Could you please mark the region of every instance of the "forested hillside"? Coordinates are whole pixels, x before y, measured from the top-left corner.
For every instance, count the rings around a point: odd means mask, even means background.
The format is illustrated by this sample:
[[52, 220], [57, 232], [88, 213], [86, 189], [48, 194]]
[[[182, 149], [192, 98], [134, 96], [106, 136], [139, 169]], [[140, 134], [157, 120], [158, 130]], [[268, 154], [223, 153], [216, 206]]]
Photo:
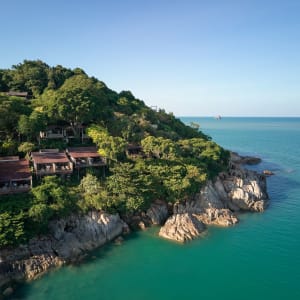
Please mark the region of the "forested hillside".
[[[0, 70], [0, 156], [18, 155], [26, 158], [31, 151], [43, 148], [58, 148], [63, 150], [70, 146], [95, 143], [101, 155], [107, 157], [108, 167], [105, 176], [92, 169], [87, 171], [85, 176], [79, 179], [75, 177], [68, 181], [55, 177], [45, 177], [41, 180], [35, 180], [33, 188], [29, 194], [4, 196], [0, 196], [0, 247], [16, 244], [25, 241], [33, 235], [46, 231], [48, 222], [53, 218], [62, 217], [74, 211], [84, 211], [93, 208], [129, 214], [147, 208], [154, 200], [159, 199], [171, 202], [182, 201], [194, 195], [206, 180], [215, 176], [227, 167], [229, 154], [194, 126], [186, 126], [171, 113], [167, 113], [162, 109], [154, 110], [146, 106], [144, 102], [134, 97], [130, 91], [116, 92], [110, 89], [101, 81], [93, 77], [89, 77], [84, 71], [78, 68], [73, 70], [60, 66], [51, 67], [41, 61], [25, 61], [7, 70]], [[69, 126], [75, 138], [71, 140], [65, 139], [49, 140], [41, 138], [40, 132], [45, 131], [51, 125]], [[127, 152], [129, 144], [141, 147], [136, 156]], [[90, 139], [83, 141], [80, 137], [80, 128], [84, 128]], [[28, 92], [26, 97], [22, 94], [7, 92]]]

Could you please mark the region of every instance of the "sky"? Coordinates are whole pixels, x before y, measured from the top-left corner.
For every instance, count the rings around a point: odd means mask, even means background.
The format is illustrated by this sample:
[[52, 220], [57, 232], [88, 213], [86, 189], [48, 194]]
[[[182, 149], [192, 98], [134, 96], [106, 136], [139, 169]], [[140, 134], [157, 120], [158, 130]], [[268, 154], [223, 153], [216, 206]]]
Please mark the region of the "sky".
[[179, 116], [300, 116], [300, 0], [293, 0], [156, 0], [25, 0], [0, 0], [1, 13], [0, 68], [5, 69], [21, 62], [25, 59], [34, 60], [39, 58], [52, 67], [58, 64], [71, 68], [79, 67], [84, 69], [88, 75], [97, 77], [115, 91], [129, 90], [138, 98], [144, 100], [146, 104], [160, 107]]

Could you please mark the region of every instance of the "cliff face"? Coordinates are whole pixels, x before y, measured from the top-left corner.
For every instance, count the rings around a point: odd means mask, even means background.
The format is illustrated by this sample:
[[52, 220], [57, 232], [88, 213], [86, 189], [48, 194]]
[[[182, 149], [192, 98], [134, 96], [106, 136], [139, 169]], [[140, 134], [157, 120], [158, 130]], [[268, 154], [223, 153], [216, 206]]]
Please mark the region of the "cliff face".
[[[263, 212], [268, 204], [268, 196], [266, 190], [266, 180], [265, 176], [243, 168], [240, 163], [246, 161], [242, 158], [238, 160], [236, 154], [233, 155], [235, 159], [231, 161], [229, 172], [219, 174], [214, 182], [210, 181], [203, 187], [198, 195], [192, 200], [188, 201], [184, 204], [180, 203], [174, 205], [173, 215], [169, 218], [165, 224], [160, 230], [159, 235], [166, 238], [182, 242], [193, 239], [199, 236], [204, 229], [205, 225], [231, 226], [238, 222], [238, 218], [235, 213], [239, 211], [254, 211]], [[195, 230], [195, 224], [197, 224], [196, 228], [201, 228], [201, 230]], [[247, 156], [247, 160], [251, 159]]]
[[34, 238], [27, 244], [14, 249], [10, 249], [0, 250], [0, 287], [13, 280], [32, 279], [53, 267], [56, 267], [68, 262], [75, 260], [87, 250], [90, 250], [100, 246], [120, 235], [125, 230], [127, 230], [127, 225], [122, 221], [118, 215], [112, 215], [95, 211], [91, 211], [86, 215], [82, 216], [76, 215], [72, 215], [64, 219], [54, 221], [50, 223], [50, 233], [46, 236], [42, 236]]

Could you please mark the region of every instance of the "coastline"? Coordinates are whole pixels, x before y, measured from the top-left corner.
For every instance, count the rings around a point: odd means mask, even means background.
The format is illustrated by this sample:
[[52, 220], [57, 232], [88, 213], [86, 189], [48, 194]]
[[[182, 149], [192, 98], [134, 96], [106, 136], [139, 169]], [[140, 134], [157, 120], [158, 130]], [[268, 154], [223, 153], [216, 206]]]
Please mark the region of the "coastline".
[[[194, 199], [181, 204], [177, 203], [170, 208], [164, 201], [155, 202], [148, 210], [126, 219], [127, 224], [117, 215], [109, 215], [102, 212], [91, 212], [86, 216], [77, 216], [73, 215], [65, 219], [51, 222], [50, 226], [52, 234], [31, 240], [28, 245], [0, 251], [0, 286], [2, 290], [1, 294], [11, 287], [12, 282], [16, 282], [24, 280], [32, 280], [42, 275], [50, 269], [69, 263], [74, 263], [88, 251], [92, 250], [112, 241], [123, 233], [128, 231], [128, 222], [133, 227], [144, 228], [153, 224], [162, 224], [169, 218], [161, 230], [165, 227], [170, 228], [161, 236], [180, 242], [184, 242], [198, 237], [207, 225], [230, 226], [238, 222], [238, 211], [263, 211], [268, 203], [268, 196], [266, 190], [266, 177], [256, 172], [245, 169], [240, 165], [241, 161], [232, 158], [229, 173], [220, 173], [216, 180], [207, 184]], [[168, 237], [166, 232], [177, 233]], [[170, 220], [172, 226], [167, 225]], [[173, 218], [178, 219], [173, 222]]]
[[245, 156], [247, 157], [239, 156], [237, 153], [231, 152], [231, 158], [229, 170], [221, 173], [212, 181], [208, 181], [207, 183], [194, 198], [184, 203], [176, 203], [173, 208], [173, 213], [160, 230], [159, 235], [168, 239], [183, 243], [187, 241], [195, 239], [205, 231], [207, 226], [212, 225], [226, 227], [234, 225], [239, 222], [238, 213], [243, 211], [258, 212], [263, 212], [268, 205], [269, 199], [267, 192], [266, 179], [265, 175], [247, 169], [243, 167], [244, 164], [253, 165], [261, 162], [260, 158]]

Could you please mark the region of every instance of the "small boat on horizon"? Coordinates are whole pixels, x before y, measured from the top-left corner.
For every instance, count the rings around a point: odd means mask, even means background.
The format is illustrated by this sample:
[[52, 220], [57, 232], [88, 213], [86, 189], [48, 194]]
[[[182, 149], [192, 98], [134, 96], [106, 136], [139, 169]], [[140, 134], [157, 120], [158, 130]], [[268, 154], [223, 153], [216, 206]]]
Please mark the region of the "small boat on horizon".
[[221, 120], [222, 119], [221, 115], [217, 115], [219, 116], [215, 116], [216, 121], [217, 120]]

